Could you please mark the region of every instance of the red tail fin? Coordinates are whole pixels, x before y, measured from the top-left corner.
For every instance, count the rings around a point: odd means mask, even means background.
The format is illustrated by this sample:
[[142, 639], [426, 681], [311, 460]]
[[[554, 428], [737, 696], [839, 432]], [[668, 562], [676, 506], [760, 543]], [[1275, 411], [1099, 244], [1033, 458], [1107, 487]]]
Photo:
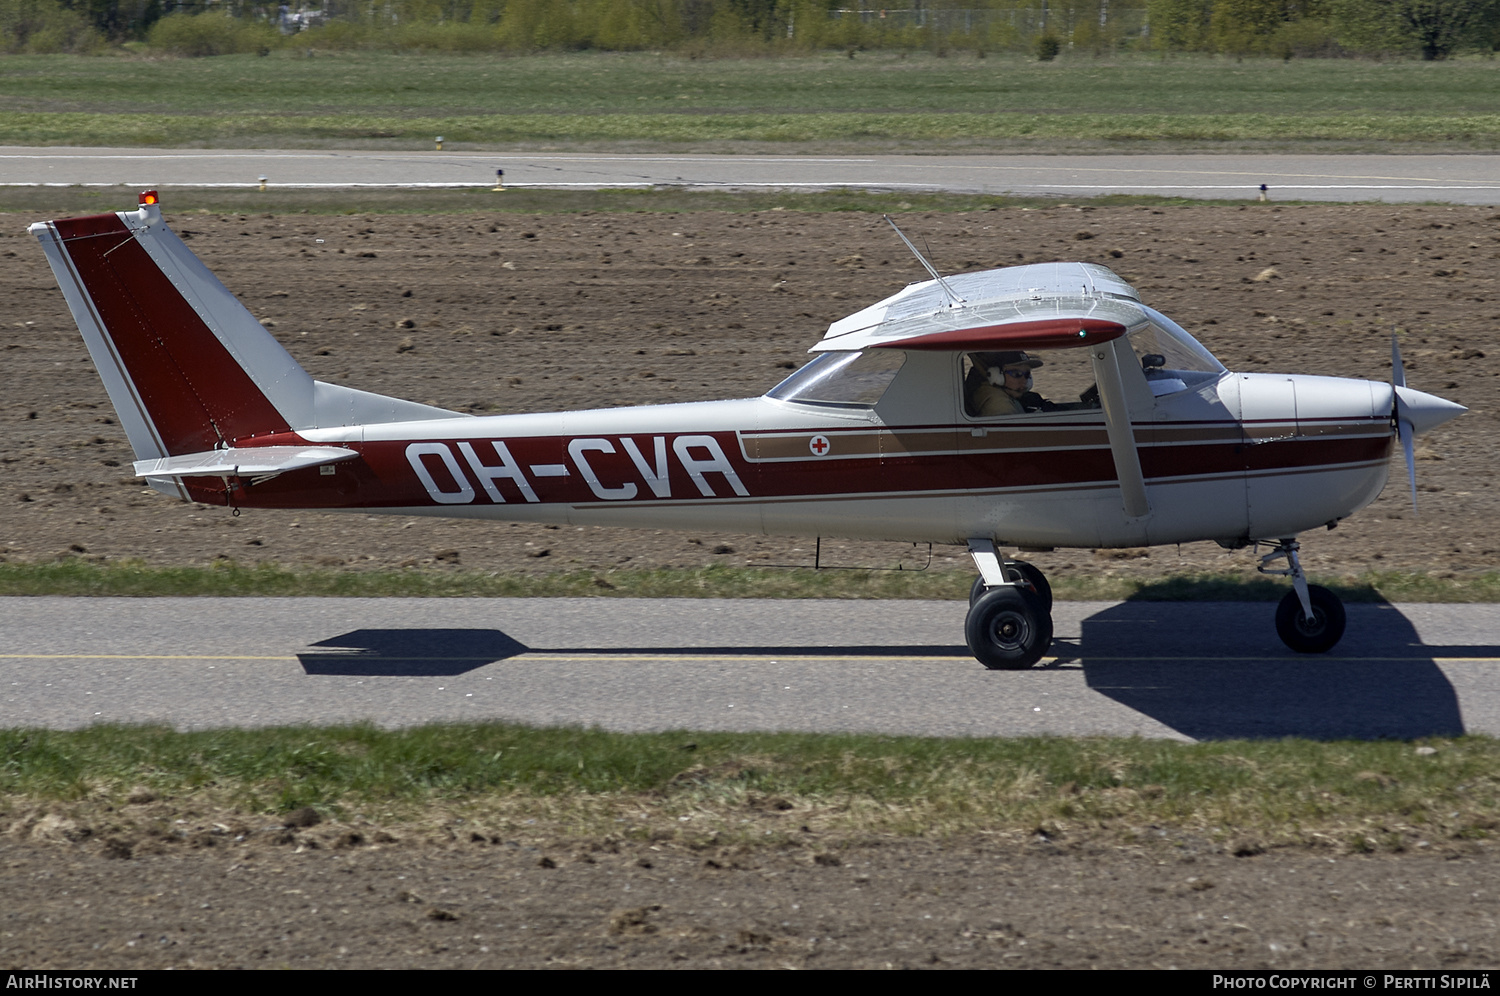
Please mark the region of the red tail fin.
[[245, 437], [289, 430], [288, 420], [269, 400], [169, 278], [117, 213], [52, 222], [69, 271], [58, 278], [74, 280], [100, 326], [108, 331], [109, 361], [118, 366], [165, 456], [209, 450]]
[[163, 222], [153, 192], [147, 192], [138, 211], [38, 223], [30, 229], [39, 238], [139, 460], [152, 461], [252, 443], [254, 437], [325, 427], [455, 417], [455, 413], [314, 381]]

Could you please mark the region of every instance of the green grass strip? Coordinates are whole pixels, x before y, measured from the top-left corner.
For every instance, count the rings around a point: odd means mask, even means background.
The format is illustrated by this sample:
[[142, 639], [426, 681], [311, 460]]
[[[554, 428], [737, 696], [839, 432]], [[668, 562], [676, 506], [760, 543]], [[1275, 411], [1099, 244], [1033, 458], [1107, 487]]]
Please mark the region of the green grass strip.
[[15, 111], [0, 113], [0, 144], [176, 147], [319, 146], [337, 142], [430, 149], [435, 135], [445, 136], [445, 148], [495, 148], [524, 143], [559, 143], [570, 146], [644, 143], [665, 148], [701, 147], [724, 143], [912, 145], [953, 151], [978, 145], [1185, 143], [1353, 143], [1357, 145], [1439, 143], [1456, 148], [1485, 149], [1500, 147], [1500, 114], [1313, 113], [1305, 114], [1048, 113], [871, 113], [487, 114], [411, 117], [374, 113], [280, 115], [260, 113], [185, 114]]
[[[0, 595], [265, 597], [270, 596], [387, 597], [538, 597], [967, 599], [974, 573], [949, 570], [911, 571], [831, 570], [720, 567], [558, 572], [538, 575], [431, 569], [352, 571], [289, 568], [273, 564], [247, 566], [224, 560], [209, 566], [154, 566], [138, 561], [97, 562], [70, 559], [41, 563], [0, 562]], [[1284, 581], [1250, 574], [1205, 573], [1151, 577], [1054, 575], [1050, 580], [1058, 600], [1276, 601], [1290, 589]], [[1342, 577], [1313, 578], [1349, 602], [1500, 602], [1500, 572], [1463, 576], [1386, 570]]]
[[1251, 836], [1266, 844], [1328, 842], [1360, 850], [1432, 840], [1485, 839], [1500, 825], [1500, 740], [1479, 736], [1412, 742], [1223, 741], [1195, 744], [1133, 738], [950, 739], [833, 734], [635, 733], [493, 724], [446, 724], [388, 732], [369, 725], [177, 732], [161, 727], [101, 726], [70, 732], [24, 729], [0, 730], [0, 812], [71, 803], [74, 819], [128, 820], [130, 798], [176, 800], [168, 811], [279, 814], [310, 805], [332, 820], [414, 825], [424, 820], [518, 829], [526, 812], [551, 814], [546, 833], [651, 831], [687, 838], [708, 831], [762, 836], [763, 816], [790, 811], [796, 824], [844, 834], [955, 835], [989, 832], [1130, 835], [1150, 825], [1190, 828], [1230, 843]]

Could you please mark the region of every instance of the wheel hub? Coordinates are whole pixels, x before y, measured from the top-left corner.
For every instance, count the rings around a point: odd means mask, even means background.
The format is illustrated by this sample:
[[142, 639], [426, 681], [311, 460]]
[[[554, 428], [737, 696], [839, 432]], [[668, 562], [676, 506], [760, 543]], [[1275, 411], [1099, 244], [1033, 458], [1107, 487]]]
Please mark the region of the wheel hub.
[[1304, 635], [1311, 637], [1315, 637], [1322, 634], [1326, 627], [1327, 619], [1325, 614], [1319, 609], [1315, 607], [1310, 617], [1298, 614], [1295, 623], [1298, 630]]
[[1016, 613], [1005, 613], [997, 618], [992, 627], [992, 634], [995, 644], [1009, 652], [1021, 647], [1028, 641], [1030, 634], [1029, 621]]

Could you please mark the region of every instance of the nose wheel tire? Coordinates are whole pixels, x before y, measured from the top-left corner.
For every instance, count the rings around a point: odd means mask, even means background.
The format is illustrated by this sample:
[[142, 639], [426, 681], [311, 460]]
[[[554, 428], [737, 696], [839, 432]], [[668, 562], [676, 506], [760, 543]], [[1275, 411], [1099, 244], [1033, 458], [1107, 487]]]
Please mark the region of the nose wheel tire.
[[1052, 641], [1053, 627], [1050, 612], [1037, 594], [1019, 585], [993, 588], [982, 595], [970, 608], [965, 625], [967, 645], [978, 661], [989, 669], [1019, 670], [1033, 667], [1048, 650]]
[[[1014, 561], [1004, 564], [1007, 579], [1032, 592], [1040, 598], [1046, 611], [1050, 612], [1053, 600], [1050, 584], [1041, 570], [1029, 563], [1021, 561]], [[969, 603], [972, 608], [987, 590], [982, 576], [975, 580], [970, 592]]]
[[1326, 588], [1309, 584], [1308, 589], [1313, 612], [1311, 619], [1305, 616], [1300, 600], [1295, 591], [1288, 592], [1278, 606], [1275, 618], [1277, 633], [1289, 648], [1300, 653], [1324, 653], [1338, 643], [1344, 633], [1346, 625], [1346, 613], [1340, 599]]

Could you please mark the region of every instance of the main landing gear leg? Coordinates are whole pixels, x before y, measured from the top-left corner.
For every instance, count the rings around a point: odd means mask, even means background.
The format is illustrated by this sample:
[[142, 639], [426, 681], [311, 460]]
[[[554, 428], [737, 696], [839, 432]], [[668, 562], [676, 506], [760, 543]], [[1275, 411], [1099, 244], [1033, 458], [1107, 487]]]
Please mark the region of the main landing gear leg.
[[1053, 632], [1050, 586], [1038, 568], [1023, 562], [1001, 560], [990, 539], [969, 540], [969, 551], [981, 574], [971, 592], [970, 607], [965, 626], [968, 647], [978, 660], [989, 669], [1026, 669], [1036, 664], [1050, 647]]
[[[1298, 556], [1300, 545], [1294, 538], [1283, 538], [1271, 552], [1261, 557], [1258, 571], [1264, 574], [1291, 577], [1294, 589], [1280, 601], [1275, 618], [1278, 635], [1289, 648], [1300, 653], [1324, 653], [1338, 643], [1345, 631], [1346, 615], [1341, 600], [1326, 588], [1308, 584]], [[1268, 565], [1283, 558], [1288, 562], [1286, 568], [1272, 568]]]

